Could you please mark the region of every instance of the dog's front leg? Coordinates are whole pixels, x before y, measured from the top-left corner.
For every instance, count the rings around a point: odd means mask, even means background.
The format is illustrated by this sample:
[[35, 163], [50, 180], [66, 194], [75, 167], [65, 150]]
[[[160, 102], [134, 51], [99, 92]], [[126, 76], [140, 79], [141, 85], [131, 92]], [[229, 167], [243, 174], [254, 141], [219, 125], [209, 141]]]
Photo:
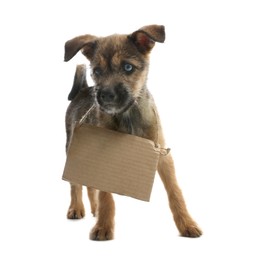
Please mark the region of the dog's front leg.
[[96, 240], [100, 241], [105, 240], [109, 240], [113, 239], [114, 235], [114, 222], [115, 210], [115, 206], [112, 194], [110, 193], [99, 191], [98, 200], [98, 217], [97, 222], [93, 228], [90, 233], [90, 239], [92, 240]]
[[80, 219], [84, 217], [85, 215], [85, 211], [84, 206], [82, 200], [82, 186], [77, 184], [70, 183], [71, 185], [71, 202], [68, 210], [67, 217], [67, 218], [72, 219]]
[[173, 160], [170, 154], [169, 155], [160, 157], [158, 167], [158, 171], [167, 192], [168, 197], [169, 201], [169, 205], [173, 215], [176, 225], [182, 236], [189, 237], [197, 237], [201, 236], [202, 232], [195, 222], [191, 217], [188, 212], [186, 206], [182, 193], [177, 183], [174, 166]]

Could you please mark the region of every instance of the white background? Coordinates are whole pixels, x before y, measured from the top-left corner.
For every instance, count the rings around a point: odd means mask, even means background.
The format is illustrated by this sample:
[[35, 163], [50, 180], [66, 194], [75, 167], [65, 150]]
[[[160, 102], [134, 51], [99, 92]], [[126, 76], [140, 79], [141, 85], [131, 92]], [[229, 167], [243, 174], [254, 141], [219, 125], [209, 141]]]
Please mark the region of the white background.
[[[262, 259], [261, 247], [262, 219], [261, 207], [262, 137], [262, 14], [261, 1], [248, 0], [192, 1], [134, 1], [31, 1], [0, 1], [0, 51], [1, 125], [0, 146], [1, 158], [0, 217], [1, 259], [152, 259], [240, 259]], [[176, 166], [178, 180], [184, 194], [189, 211], [203, 229], [204, 235], [198, 239], [180, 238], [168, 207], [165, 191], [160, 180], [156, 177], [150, 203], [116, 195], [116, 232], [114, 241], [100, 243], [89, 241], [89, 231], [95, 222], [90, 213], [86, 198], [86, 218], [80, 221], [70, 221], [65, 218], [69, 202], [69, 184], [61, 180], [65, 159], [64, 145], [65, 141], [64, 116], [68, 103], [67, 96], [71, 88], [75, 65], [83, 60], [79, 54], [69, 63], [63, 63], [64, 42], [75, 36], [88, 33], [103, 36], [115, 33], [130, 33], [147, 24], [162, 24], [166, 26], [166, 42], [155, 46], [151, 56], [151, 68], [147, 84], [155, 97], [160, 112], [168, 146], [172, 148]]]

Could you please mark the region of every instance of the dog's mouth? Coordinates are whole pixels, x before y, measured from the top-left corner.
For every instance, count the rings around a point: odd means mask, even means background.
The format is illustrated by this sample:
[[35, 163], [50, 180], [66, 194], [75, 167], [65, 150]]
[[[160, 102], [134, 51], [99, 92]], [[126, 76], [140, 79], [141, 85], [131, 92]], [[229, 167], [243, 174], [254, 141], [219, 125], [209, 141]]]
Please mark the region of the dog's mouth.
[[114, 105], [102, 105], [104, 106], [99, 105], [100, 110], [108, 114], [113, 114], [111, 115], [117, 114], [121, 114], [125, 112], [133, 105], [135, 101], [131, 102], [126, 106], [124, 107], [118, 107]]
[[96, 87], [96, 99], [97, 103], [99, 106], [100, 110], [106, 113], [111, 114], [118, 114], [126, 112], [130, 107], [134, 104], [135, 100], [129, 92], [128, 89], [121, 84], [120, 84], [112, 88], [110, 87]]

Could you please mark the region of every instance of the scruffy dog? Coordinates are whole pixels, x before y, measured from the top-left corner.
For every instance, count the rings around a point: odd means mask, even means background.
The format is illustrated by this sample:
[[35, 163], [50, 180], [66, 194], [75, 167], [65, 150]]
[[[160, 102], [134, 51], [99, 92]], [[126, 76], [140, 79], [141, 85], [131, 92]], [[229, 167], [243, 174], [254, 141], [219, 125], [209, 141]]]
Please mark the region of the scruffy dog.
[[[105, 37], [99, 37], [91, 35], [84, 35], [71, 39], [65, 43], [65, 61], [69, 61], [80, 49], [89, 61], [92, 71], [92, 77], [95, 83], [94, 87], [88, 87], [86, 80], [86, 74], [85, 66], [78, 66], [76, 72], [73, 86], [68, 98], [71, 102], [67, 110], [66, 116], [67, 148], [72, 137], [74, 121], [79, 121], [88, 110], [93, 107], [84, 122], [149, 139], [165, 147], [164, 139], [154, 101], [146, 85], [149, 63], [149, 54], [156, 42], [165, 42], [165, 26], [153, 25], [148, 25], [128, 35], [113, 35]], [[198, 237], [203, 233], [188, 213], [182, 193], [177, 183], [173, 161], [170, 154], [160, 157], [157, 169], [167, 192], [170, 207], [176, 225], [182, 236], [189, 237]], [[115, 207], [112, 194], [88, 188], [88, 192], [92, 213], [97, 216], [97, 221], [90, 233], [90, 240], [109, 240], [114, 238], [114, 223]], [[71, 203], [67, 215], [68, 219], [76, 219], [83, 218], [85, 214], [84, 206], [82, 200], [82, 186], [71, 182]]]

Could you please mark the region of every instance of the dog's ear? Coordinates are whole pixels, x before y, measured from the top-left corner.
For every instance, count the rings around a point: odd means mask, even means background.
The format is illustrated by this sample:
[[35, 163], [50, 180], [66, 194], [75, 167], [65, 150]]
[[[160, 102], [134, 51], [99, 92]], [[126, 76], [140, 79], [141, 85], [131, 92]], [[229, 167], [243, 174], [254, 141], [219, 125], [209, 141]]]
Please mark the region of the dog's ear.
[[66, 62], [73, 58], [77, 53], [78, 51], [82, 49], [83, 54], [89, 59], [92, 57], [96, 45], [96, 41], [97, 37], [92, 35], [84, 35], [73, 38], [65, 43], [65, 48], [64, 61], [66, 61]]
[[137, 47], [140, 52], [145, 53], [149, 52], [154, 46], [156, 41], [157, 42], [163, 43], [165, 40], [165, 27], [162, 25], [148, 25], [150, 26], [145, 26], [136, 31], [132, 33], [129, 37]]

